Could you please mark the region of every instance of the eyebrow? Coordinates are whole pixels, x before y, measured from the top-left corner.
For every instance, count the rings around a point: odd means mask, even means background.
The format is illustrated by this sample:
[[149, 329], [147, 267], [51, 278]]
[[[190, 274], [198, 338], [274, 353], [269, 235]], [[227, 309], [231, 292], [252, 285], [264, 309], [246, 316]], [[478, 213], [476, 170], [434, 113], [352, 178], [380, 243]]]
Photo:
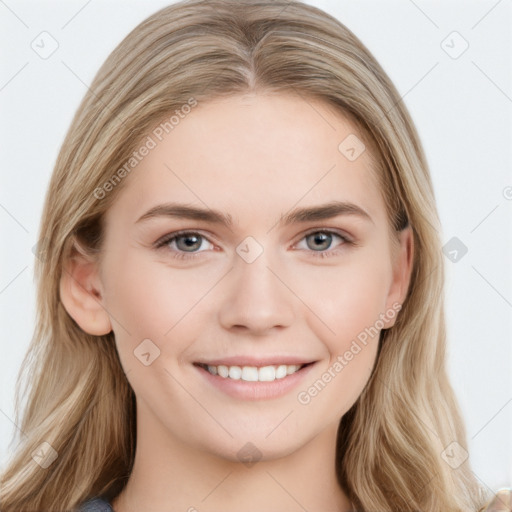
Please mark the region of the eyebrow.
[[[354, 215], [373, 223], [371, 216], [362, 208], [351, 202], [337, 201], [333, 201], [322, 205], [295, 209], [281, 217], [280, 223], [284, 225], [289, 225], [295, 223], [305, 223], [313, 221], [318, 221], [330, 219], [342, 215]], [[179, 203], [168, 203], [160, 204], [150, 209], [139, 218], [136, 223], [149, 219], [159, 217], [170, 217], [180, 219], [186, 219], [204, 221], [209, 223], [222, 225], [228, 227], [233, 226], [233, 220], [231, 215], [207, 208], [202, 208]]]

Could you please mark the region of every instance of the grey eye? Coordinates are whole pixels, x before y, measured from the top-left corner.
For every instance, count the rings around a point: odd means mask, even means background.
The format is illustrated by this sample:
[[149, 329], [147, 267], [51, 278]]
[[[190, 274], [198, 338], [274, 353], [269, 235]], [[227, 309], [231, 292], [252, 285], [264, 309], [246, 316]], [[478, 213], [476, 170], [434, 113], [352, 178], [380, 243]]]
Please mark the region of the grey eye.
[[[178, 235], [173, 239], [176, 241], [176, 245], [178, 249], [188, 252], [192, 252], [200, 247], [203, 240], [203, 237], [200, 235], [191, 233], [191, 234]], [[180, 243], [181, 240], [185, 243]]]
[[[324, 250], [329, 248], [332, 242], [332, 235], [334, 234], [320, 231], [307, 235], [305, 238], [307, 242], [308, 248], [314, 250], [318, 249], [320, 250]], [[310, 245], [309, 240], [313, 241]]]

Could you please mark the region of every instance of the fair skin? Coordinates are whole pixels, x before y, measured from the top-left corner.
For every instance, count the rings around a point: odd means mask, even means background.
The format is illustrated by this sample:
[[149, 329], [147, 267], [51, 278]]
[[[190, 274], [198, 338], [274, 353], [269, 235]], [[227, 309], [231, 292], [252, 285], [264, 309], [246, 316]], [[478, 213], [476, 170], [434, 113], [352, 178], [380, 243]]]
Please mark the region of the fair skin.
[[[387, 313], [405, 299], [412, 265], [412, 235], [409, 228], [399, 234], [398, 246], [393, 246], [384, 201], [371, 167], [368, 149], [352, 162], [337, 149], [342, 139], [358, 132], [350, 122], [321, 103], [289, 95], [255, 93], [201, 103], [150, 152], [127, 178], [114, 204], [106, 214], [106, 232], [100, 260], [90, 262], [80, 257], [69, 263], [61, 282], [61, 296], [66, 309], [84, 331], [100, 336], [113, 330], [121, 363], [137, 399], [137, 446], [134, 467], [127, 486], [113, 502], [114, 512], [217, 511], [349, 512], [352, 506], [336, 480], [334, 461], [337, 429], [341, 417], [359, 397], [371, 374], [378, 349], [378, 336], [370, 337], [340, 370], [336, 364], [366, 327], [391, 328], [397, 318]], [[234, 363], [236, 358], [260, 366], [298, 361], [311, 365], [274, 382], [248, 382], [212, 375], [196, 363]], [[161, 215], [138, 219], [156, 205], [174, 202], [230, 214], [232, 225]], [[279, 222], [294, 210], [322, 205], [336, 200], [357, 206], [328, 218]], [[193, 232], [155, 248], [153, 243], [178, 230]], [[332, 378], [319, 392], [307, 391], [327, 372]], [[155, 354], [155, 346], [161, 351], [147, 366], [136, 353]], [[248, 465], [242, 455], [248, 451], [254, 462]], [[152, 341], [141, 350], [136, 350], [146, 338]], [[174, 257], [178, 253], [191, 256], [188, 260]], [[258, 256], [249, 262], [245, 254]]]

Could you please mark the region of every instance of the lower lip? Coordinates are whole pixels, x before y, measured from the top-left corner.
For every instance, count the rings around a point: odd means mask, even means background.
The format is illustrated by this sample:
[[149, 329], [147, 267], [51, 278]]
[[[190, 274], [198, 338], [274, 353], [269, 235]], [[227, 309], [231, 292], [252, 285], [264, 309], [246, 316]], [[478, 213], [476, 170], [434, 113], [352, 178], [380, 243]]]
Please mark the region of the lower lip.
[[306, 366], [292, 374], [280, 379], [276, 379], [270, 382], [253, 382], [220, 377], [219, 375], [213, 375], [205, 369], [199, 366], [193, 365], [213, 386], [230, 396], [246, 400], [266, 400], [280, 397], [288, 393], [302, 381], [309, 373], [315, 364], [315, 362]]

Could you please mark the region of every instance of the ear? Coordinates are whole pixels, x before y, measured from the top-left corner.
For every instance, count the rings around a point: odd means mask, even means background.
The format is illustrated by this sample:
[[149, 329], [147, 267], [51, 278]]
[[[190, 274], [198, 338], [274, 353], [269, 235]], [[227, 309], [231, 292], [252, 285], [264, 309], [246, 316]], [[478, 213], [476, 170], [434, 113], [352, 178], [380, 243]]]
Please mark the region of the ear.
[[[412, 228], [409, 226], [398, 233], [398, 239], [397, 246], [393, 251], [393, 276], [386, 303], [387, 310], [391, 309], [397, 311], [396, 306], [398, 304], [402, 305], [406, 297], [411, 277], [413, 265], [414, 253], [414, 240]], [[385, 323], [385, 328], [389, 328], [393, 326], [396, 320], [397, 315], [395, 314], [392, 319], [387, 319]]]
[[72, 255], [64, 264], [60, 282], [60, 298], [66, 310], [84, 332], [98, 336], [108, 334], [112, 329], [109, 316], [103, 305], [103, 295], [98, 264], [94, 259], [80, 250], [75, 242]]

